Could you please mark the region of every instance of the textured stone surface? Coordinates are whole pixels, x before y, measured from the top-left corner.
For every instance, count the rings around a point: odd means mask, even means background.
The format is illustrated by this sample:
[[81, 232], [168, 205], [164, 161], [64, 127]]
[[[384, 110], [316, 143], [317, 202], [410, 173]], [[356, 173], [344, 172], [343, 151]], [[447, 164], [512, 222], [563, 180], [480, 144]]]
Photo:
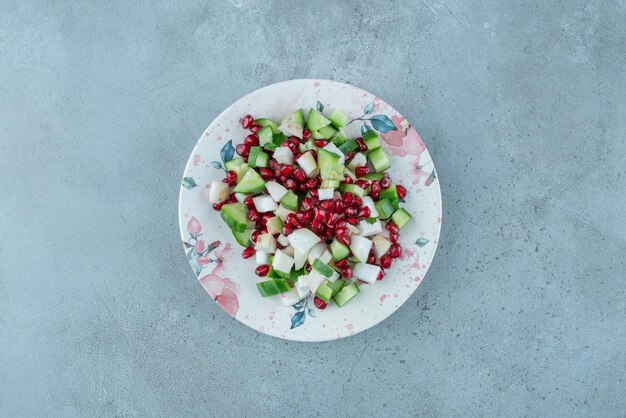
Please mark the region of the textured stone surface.
[[[626, 6], [623, 2], [409, 1], [391, 2], [354, 1], [323, 5], [308, 1], [154, 2], [49, 2], [0, 0], [0, 401], [0, 415], [298, 416], [623, 416], [626, 406], [626, 172]], [[216, 115], [237, 98], [268, 83], [305, 76], [349, 81], [383, 97], [414, 123], [434, 157], [441, 179], [445, 214], [440, 248], [426, 279], [409, 302], [382, 324], [355, 337], [331, 343], [305, 344], [286, 342], [252, 332], [212, 303], [194, 279], [183, 256], [177, 230], [177, 199], [181, 171], [197, 138]]]

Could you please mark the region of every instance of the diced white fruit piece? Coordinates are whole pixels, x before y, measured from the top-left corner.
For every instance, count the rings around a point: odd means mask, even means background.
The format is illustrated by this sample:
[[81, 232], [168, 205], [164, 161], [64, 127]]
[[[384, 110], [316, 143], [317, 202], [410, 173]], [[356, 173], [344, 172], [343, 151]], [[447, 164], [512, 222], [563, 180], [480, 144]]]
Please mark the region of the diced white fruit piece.
[[304, 253], [308, 252], [314, 245], [320, 242], [320, 238], [313, 232], [306, 228], [301, 228], [291, 233], [288, 237], [289, 242], [294, 249]]
[[382, 232], [382, 227], [381, 222], [377, 219], [372, 225], [366, 220], [361, 220], [357, 226], [359, 230], [359, 235], [364, 236], [370, 236], [375, 235]]
[[289, 136], [296, 136], [301, 138], [303, 133], [303, 126], [298, 123], [292, 120], [285, 120], [278, 128], [284, 135]]
[[238, 202], [243, 203], [247, 196], [247, 195], [240, 193], [235, 193], [235, 198], [236, 198]]
[[271, 196], [265, 195], [260, 195], [262, 196], [257, 196], [252, 199], [256, 210], [260, 213], [270, 212], [276, 210], [278, 206]]
[[318, 189], [318, 198], [320, 201], [325, 200], [329, 200], [333, 199], [334, 195], [334, 189], [330, 188], [322, 188]]
[[375, 236], [372, 240], [374, 247], [374, 253], [375, 257], [379, 259], [381, 257], [388, 251], [392, 243], [386, 238], [381, 234]]
[[256, 255], [256, 261], [257, 265], [260, 265], [269, 264], [269, 256], [268, 254], [261, 251], [256, 251], [255, 257]]
[[268, 219], [266, 223], [266, 226], [269, 234], [275, 235], [279, 234], [282, 232], [283, 224], [281, 220], [276, 216], [273, 217]]
[[295, 213], [295, 211], [290, 210], [281, 205], [278, 205], [277, 209], [274, 212], [274, 214], [280, 218], [284, 223], [285, 220], [287, 215], [291, 213]]
[[301, 299], [302, 299], [308, 296], [310, 292], [310, 290], [308, 286], [308, 275], [304, 274], [306, 275], [299, 276], [297, 281], [296, 282], [294, 287], [297, 291], [300, 298]]
[[335, 271], [333, 271], [333, 273], [331, 277], [327, 278], [330, 283], [335, 282], [340, 276], [338, 275], [340, 274]]
[[270, 181], [265, 183], [265, 185], [268, 191], [272, 198], [275, 202], [279, 202], [282, 198], [288, 191], [285, 187], [278, 183], [274, 181]]
[[354, 234], [351, 239], [350, 248], [353, 254], [358, 260], [362, 262], [366, 262], [372, 245], [372, 241], [364, 237], [359, 236]]
[[354, 277], [370, 284], [374, 284], [377, 280], [378, 275], [381, 271], [379, 266], [365, 263], [358, 263], [354, 266], [353, 273]]
[[310, 272], [307, 277], [308, 287], [314, 295], [316, 291], [319, 286], [326, 278], [320, 273], [313, 269]]
[[324, 263], [324, 264], [328, 264], [328, 263], [332, 258], [332, 257], [331, 253], [327, 250], [326, 249], [319, 257], [320, 261]]
[[210, 203], [214, 204], [215, 203], [219, 203], [228, 199], [229, 193], [229, 188], [228, 184], [221, 182], [213, 181], [211, 185], [209, 195], [209, 199]]
[[255, 250], [264, 252], [268, 254], [273, 254], [276, 250], [276, 239], [271, 234], [267, 233], [259, 236], [255, 245]]
[[285, 146], [283, 146], [276, 148], [274, 152], [273, 157], [279, 163], [290, 165], [292, 165], [294, 161], [294, 156], [292, 152], [289, 148]]
[[346, 226], [351, 234], [359, 234], [360, 231], [359, 230], [356, 226], [350, 224], [346, 224]]
[[311, 249], [308, 255], [308, 260], [311, 265], [313, 263], [315, 259], [319, 258], [327, 249], [327, 245], [324, 243], [319, 243], [314, 245]]
[[363, 166], [367, 165], [367, 160], [365, 156], [361, 153], [357, 153], [346, 167], [352, 171], [355, 171], [355, 168], [359, 166]]
[[291, 270], [294, 264], [294, 259], [290, 256], [286, 254], [283, 250], [277, 249], [273, 259], [272, 266], [277, 271], [288, 274]]
[[304, 252], [294, 249], [294, 265], [295, 269], [299, 269], [303, 267], [307, 260], [308, 252]]
[[307, 177], [314, 177], [318, 171], [316, 159], [314, 158], [312, 153], [310, 151], [303, 154], [296, 160], [298, 164], [302, 169], [305, 173]]
[[286, 246], [289, 245], [289, 241], [288, 238], [281, 233], [278, 237], [277, 240], [277, 242], [281, 244], [282, 246]]
[[299, 294], [296, 288], [291, 288], [289, 291], [279, 294], [280, 299], [283, 305], [288, 306], [292, 306], [298, 302], [302, 299], [299, 295]]
[[293, 258], [294, 256], [294, 249], [289, 244], [282, 249], [282, 252], [288, 255]]
[[345, 165], [345, 155], [334, 143], [330, 142], [325, 146], [322, 148], [324, 149], [339, 156], [340, 158], [338, 163], [341, 165]]
[[361, 198], [364, 205], [370, 209], [370, 217], [377, 217], [380, 215], [379, 214], [375, 206], [375, 204], [373, 200], [370, 196], [364, 196]]

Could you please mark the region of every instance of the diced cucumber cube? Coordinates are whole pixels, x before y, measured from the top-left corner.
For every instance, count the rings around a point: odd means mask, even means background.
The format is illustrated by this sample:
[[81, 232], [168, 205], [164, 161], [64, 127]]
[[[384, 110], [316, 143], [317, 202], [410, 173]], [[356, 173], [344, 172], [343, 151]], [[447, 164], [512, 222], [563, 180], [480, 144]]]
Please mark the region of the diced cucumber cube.
[[360, 293], [360, 289], [357, 283], [350, 283], [343, 287], [333, 298], [334, 301], [340, 309], [342, 307]]
[[282, 206], [290, 210], [296, 211], [298, 208], [298, 196], [292, 191], [290, 190], [281, 198], [280, 203]]
[[277, 133], [279, 132], [278, 125], [277, 123], [270, 119], [264, 118], [258, 118], [260, 119], [255, 119], [254, 123], [259, 125], [264, 128], [267, 127], [271, 128], [271, 129], [273, 133]]
[[307, 124], [308, 128], [312, 131], [317, 131], [325, 126], [330, 125], [331, 122], [318, 111], [315, 109], [310, 109], [307, 118]]
[[370, 131], [365, 132], [362, 137], [364, 142], [370, 151], [376, 149], [380, 147], [380, 138], [378, 134], [373, 130], [368, 130]]
[[334, 127], [339, 128], [343, 127], [347, 121], [348, 120], [348, 116], [343, 110], [339, 108], [335, 108], [333, 112], [331, 114], [328, 119], [329, 119]]
[[386, 170], [390, 167], [390, 162], [388, 157], [382, 147], [379, 147], [368, 153], [368, 157], [374, 168], [377, 172], [382, 172]]
[[394, 212], [391, 218], [394, 223], [401, 229], [410, 221], [412, 217], [405, 209], [401, 208]]
[[242, 232], [246, 230], [248, 225], [247, 208], [244, 204], [237, 202], [223, 205], [220, 211], [220, 215], [229, 228], [234, 231], [238, 232]]

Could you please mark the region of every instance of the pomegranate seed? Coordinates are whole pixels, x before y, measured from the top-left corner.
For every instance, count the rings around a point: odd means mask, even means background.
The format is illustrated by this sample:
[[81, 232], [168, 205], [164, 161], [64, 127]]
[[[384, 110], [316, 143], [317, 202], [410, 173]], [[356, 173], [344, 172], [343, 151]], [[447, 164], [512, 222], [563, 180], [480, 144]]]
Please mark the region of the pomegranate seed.
[[248, 163], [249, 157], [247, 156], [243, 156], [243, 159], [245, 163]]
[[254, 119], [251, 115], [247, 114], [241, 120], [241, 126], [245, 129], [250, 129], [254, 123]]
[[399, 229], [397, 225], [394, 222], [390, 221], [385, 225], [385, 228], [391, 232], [391, 233], [395, 233], [397, 234], [399, 233]]
[[308, 189], [305, 183], [300, 183], [302, 184], [299, 184], [297, 189], [302, 192], [306, 192]]
[[353, 179], [349, 176], [350, 175], [344, 174], [344, 178], [343, 183], [346, 184], [351, 184], [353, 183]]
[[248, 211], [248, 218], [252, 221], [257, 221], [260, 219], [260, 215], [258, 211], [255, 209], [254, 208], [250, 208]]
[[342, 269], [348, 266], [348, 263], [347, 258], [343, 258], [343, 259], [336, 261], [335, 264], [338, 268]]
[[319, 186], [321, 182], [320, 182], [319, 178], [311, 178], [313, 179], [308, 179], [306, 182], [308, 188], [311, 189], [311, 194], [315, 196], [317, 196], [317, 190], [315, 190], [315, 194], [313, 194], [314, 190], [312, 189], [317, 189]]
[[341, 200], [340, 201], [339, 199], [334, 201], [334, 208], [335, 213], [340, 214], [343, 212], [344, 208], [344, 206]]
[[370, 183], [368, 180], [360, 179], [361, 180], [357, 180], [355, 183], [357, 186], [363, 189], [367, 189], [369, 187]]
[[292, 176], [294, 172], [294, 167], [292, 166], [286, 165], [280, 170], [281, 172], [281, 176], [284, 176], [288, 178]]
[[307, 272], [310, 272], [312, 270], [312, 266], [309, 264], [308, 264], [305, 269], [306, 269]]
[[283, 235], [287, 236], [291, 234], [294, 230], [294, 227], [290, 224], [286, 224], [283, 228]]
[[295, 214], [297, 222], [301, 224], [305, 224], [308, 223], [309, 219], [309, 213], [304, 211], [300, 211]]
[[358, 210], [354, 208], [346, 208], [344, 212], [347, 217], [353, 217], [357, 216]]
[[314, 219], [311, 223], [311, 228], [314, 232], [316, 231], [320, 231], [322, 225], [321, 221], [315, 220]]
[[255, 134], [249, 134], [244, 140], [244, 144], [245, 144], [251, 147], [252, 146], [258, 146], [259, 144], [259, 137]]
[[363, 204], [363, 202], [361, 198], [359, 197], [354, 197], [353, 206], [357, 208], [361, 207]]
[[262, 126], [257, 124], [255, 124], [251, 126], [250, 130], [253, 134], [257, 134], [262, 128]]
[[[314, 196], [310, 197], [311, 201], [312, 201], [312, 205], [313, 207], [317, 207], [318, 206], [320, 201], [319, 200], [317, 197], [312, 197]], [[316, 192], [315, 194], [317, 195], [317, 190], [314, 191]], [[311, 194], [313, 194], [312, 192]]]
[[285, 219], [286, 221], [286, 222], [294, 226], [294, 227], [298, 227], [299, 225], [299, 223], [297, 219], [297, 215], [294, 213], [288, 213]]
[[299, 183], [305, 183], [307, 179], [306, 176], [306, 175], [302, 169], [300, 168], [298, 168], [293, 171], [293, 176], [292, 176], [295, 181]]
[[273, 171], [267, 168], [260, 168], [260, 174], [263, 179], [267, 181], [267, 180], [271, 180], [274, 178], [274, 174]]
[[344, 205], [346, 206], [350, 206], [353, 204], [354, 200], [354, 199], [353, 195], [347, 192], [343, 194], [342, 199]]
[[384, 254], [380, 259], [380, 266], [384, 268], [388, 268], [390, 267], [392, 262], [392, 257], [388, 254]]
[[315, 295], [314, 302], [315, 305], [318, 309], [323, 310], [327, 307], [327, 302], [323, 301], [323, 300], [316, 296]]
[[284, 183], [287, 179], [287, 177], [282, 175], [280, 176], [278, 176], [278, 180], [281, 180], [279, 181]]
[[384, 177], [380, 182], [382, 188], [386, 188], [390, 186], [391, 184], [391, 179], [388, 177]]
[[355, 140], [358, 145], [360, 151], [365, 152], [363, 151], [367, 151], [367, 147], [362, 138], [360, 137], [359, 137], [355, 139]]
[[345, 155], [345, 159], [348, 164], [352, 159], [353, 159], [356, 154], [354, 151], [350, 151], [349, 153]]
[[275, 170], [278, 164], [277, 160], [273, 158], [272, 157], [269, 161], [269, 166], [271, 170]]
[[368, 257], [367, 262], [369, 264], [374, 264], [376, 260], [376, 259], [374, 254], [370, 254]]
[[231, 170], [226, 173], [226, 179], [229, 185], [230, 186], [234, 186], [236, 183], [237, 178], [237, 174], [235, 171]]
[[313, 221], [321, 223], [324, 219], [324, 212], [318, 208], [314, 208], [313, 211]]
[[344, 278], [349, 279], [352, 277], [352, 270], [350, 267], [346, 267], [341, 270], [341, 274]]
[[250, 151], [250, 147], [248, 145], [244, 144], [238, 144], [236, 148], [236, 151], [238, 155], [243, 156], [248, 156]]
[[267, 276], [270, 270], [270, 266], [266, 264], [262, 265], [260, 265], [256, 267], [255, 272], [257, 275], [262, 277]]
[[292, 179], [291, 180], [290, 178], [285, 180], [283, 186], [289, 190], [295, 190], [298, 186], [296, 182]]
[[333, 210], [334, 206], [334, 202], [331, 200], [325, 200], [320, 202], [320, 207], [323, 209], [327, 211], [329, 211]]
[[407, 194], [407, 190], [404, 186], [400, 185], [396, 185], [396, 189], [398, 196], [400, 199], [404, 199], [405, 198]]
[[369, 168], [366, 166], [357, 166], [355, 170], [355, 175], [358, 177], [362, 177], [368, 174]]
[[389, 255], [393, 258], [398, 258], [401, 256], [402, 250], [401, 246], [397, 243], [393, 243], [390, 248], [389, 251]]
[[323, 139], [319, 139], [315, 141], [315, 145], [319, 147], [323, 147], [327, 145], [328, 143], [329, 142]]
[[310, 183], [309, 185], [310, 180], [306, 182], [307, 187], [311, 190], [309, 192], [311, 196], [316, 197], [318, 197], [318, 190], [311, 187]]
[[326, 212], [324, 216], [324, 220], [327, 226], [333, 227], [336, 220], [335, 216], [337, 216], [332, 212]]
[[227, 201], [226, 200], [221, 202], [213, 204], [212, 207], [214, 210], [219, 211], [220, 211], [223, 205], [226, 204]]
[[228, 203], [236, 203], [238, 201], [235, 195], [234, 194], [230, 194], [228, 199]]
[[390, 233], [389, 236], [389, 238], [392, 243], [396, 243], [398, 241], [399, 237], [399, 233]]
[[296, 160], [300, 158], [302, 154], [302, 153], [298, 151], [299, 152], [294, 153], [294, 160]]
[[247, 246], [242, 252], [242, 257], [245, 259], [247, 259], [255, 255], [255, 252], [254, 247], [250, 246]]
[[310, 137], [311, 133], [311, 131], [307, 129], [304, 129], [302, 133], [302, 139], [306, 140]]
[[371, 214], [371, 212], [369, 208], [366, 206], [362, 206], [358, 211], [358, 216], [361, 218], [369, 218]]
[[250, 208], [254, 205], [252, 196], [247, 196], [244, 200], [243, 202], [246, 206]]
[[339, 236], [336, 238], [338, 242], [339, 242], [345, 245], [345, 246], [349, 246], [351, 242], [350, 236], [348, 235], [342, 235], [344, 236]]
[[297, 152], [299, 148], [298, 149], [298, 144], [294, 144], [293, 142], [286, 142], [282, 145], [290, 149], [290, 150], [292, 153], [296, 153]]
[[312, 209], [312, 199], [309, 197], [305, 197], [302, 201], [301, 205], [303, 210], [308, 210]]
[[335, 235], [338, 236], [344, 236], [348, 234], [348, 229], [344, 226], [338, 226], [340, 227], [335, 227]]
[[353, 217], [349, 217], [345, 218], [345, 220], [346, 222], [352, 225], [357, 225], [359, 221], [358, 220], [357, 218]]
[[257, 242], [258, 238], [262, 233], [262, 231], [260, 230], [255, 230], [251, 235], [251, 241], [253, 244]]
[[381, 281], [383, 279], [385, 272], [384, 274], [384, 270], [381, 269], [381, 270], [378, 275], [377, 278], [378, 281]]
[[266, 212], [262, 214], [261, 217], [262, 226], [265, 226], [268, 220], [275, 216], [274, 213], [270, 212]]
[[378, 200], [379, 198], [379, 194], [378, 192], [374, 192], [370, 191], [370, 197], [374, 200]]
[[371, 193], [375, 192], [377, 193], [380, 191], [381, 187], [380, 182], [377, 180], [373, 180], [371, 184]]

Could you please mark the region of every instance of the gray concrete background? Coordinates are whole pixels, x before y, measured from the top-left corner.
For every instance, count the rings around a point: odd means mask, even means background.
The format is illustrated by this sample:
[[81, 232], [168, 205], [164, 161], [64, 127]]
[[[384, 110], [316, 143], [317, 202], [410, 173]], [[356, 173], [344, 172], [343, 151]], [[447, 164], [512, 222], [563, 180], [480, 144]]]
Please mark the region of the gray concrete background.
[[[626, 4], [622, 1], [462, 1], [458, 0], [373, 2], [250, 1], [62, 2], [0, 0], [0, 416], [8, 416], [545, 416], [625, 416], [626, 406], [626, 137]], [[425, 281], [405, 306], [380, 325], [352, 338], [325, 344], [291, 343], [257, 334], [228, 316], [208, 298], [189, 270], [177, 234], [177, 198], [181, 172], [195, 142], [212, 119], [235, 99], [269, 83], [306, 76], [348, 81], [383, 97], [412, 121], [433, 155], [441, 178], [445, 214], [440, 248]]]

